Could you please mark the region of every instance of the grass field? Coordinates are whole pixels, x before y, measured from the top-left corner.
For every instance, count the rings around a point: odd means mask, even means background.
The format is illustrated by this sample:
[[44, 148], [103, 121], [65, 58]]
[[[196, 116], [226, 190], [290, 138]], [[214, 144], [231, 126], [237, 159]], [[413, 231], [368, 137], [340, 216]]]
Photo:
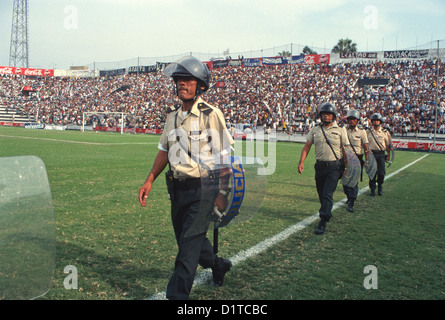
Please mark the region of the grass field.
[[[146, 299], [157, 293], [164, 291], [173, 269], [177, 249], [169, 214], [170, 209], [164, 179], [160, 177], [155, 183], [146, 208], [142, 208], [137, 199], [138, 189], [144, 181], [156, 155], [159, 136], [47, 131], [0, 127], [0, 157], [31, 155], [40, 157], [45, 163], [52, 193], [56, 226], [56, 260], [54, 278], [50, 290], [41, 300], [82, 299]], [[213, 288], [206, 284], [195, 285], [190, 299], [262, 300], [321, 299], [396, 300], [413, 299], [445, 300], [445, 218], [445, 154], [430, 154], [423, 159], [386, 180], [382, 197], [369, 198], [367, 191], [358, 198], [353, 215], [342, 207], [335, 209], [324, 236], [314, 235], [315, 222], [265, 250], [235, 265], [227, 275], [223, 288]], [[315, 214], [319, 207], [316, 193], [313, 168], [314, 151], [307, 157], [304, 175], [297, 174], [297, 167], [302, 145], [294, 143], [276, 143], [277, 160], [275, 173], [267, 177], [267, 189], [264, 201], [258, 213], [249, 221], [230, 225], [220, 230], [219, 255], [228, 258], [248, 249]], [[394, 164], [386, 171], [390, 174], [427, 154], [397, 151]], [[64, 268], [70, 264], [78, 269], [78, 288], [69, 290], [64, 288]], [[364, 283], [368, 273], [364, 271], [366, 266], [374, 266], [378, 273], [378, 289], [366, 289]], [[333, 201], [338, 202], [345, 198], [340, 183]], [[367, 186], [367, 179], [360, 183], [360, 189]]]

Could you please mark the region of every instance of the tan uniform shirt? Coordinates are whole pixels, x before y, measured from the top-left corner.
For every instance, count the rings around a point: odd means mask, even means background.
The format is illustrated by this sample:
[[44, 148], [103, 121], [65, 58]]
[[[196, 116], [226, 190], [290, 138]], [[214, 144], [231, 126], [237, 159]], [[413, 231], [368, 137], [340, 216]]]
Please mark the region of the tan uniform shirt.
[[362, 151], [363, 145], [368, 143], [368, 138], [366, 133], [365, 130], [361, 129], [356, 126], [353, 130], [352, 130], [348, 128], [346, 129], [349, 140], [351, 147], [351, 148], [357, 155], [361, 155]]
[[[372, 151], [386, 151], [390, 149], [390, 146], [392, 142], [392, 139], [390, 134], [388, 130], [381, 127], [376, 131], [375, 131], [373, 127], [372, 127], [367, 130], [367, 135], [369, 142], [369, 149]], [[375, 143], [377, 139], [378, 143]], [[371, 132], [372, 129], [372, 134]]]
[[221, 156], [230, 155], [234, 141], [227, 129], [223, 115], [221, 111], [198, 98], [188, 112], [184, 113], [180, 107], [176, 110], [168, 113], [164, 129], [160, 139], [158, 148], [169, 152], [169, 160], [174, 178], [180, 179], [193, 178], [198, 178], [207, 175], [208, 170], [214, 170], [220, 165], [222, 165]]
[[325, 134], [336, 154], [337, 158], [335, 156], [331, 148], [327, 142], [325, 138], [321, 129], [321, 125], [317, 125], [310, 130], [307, 137], [307, 141], [309, 141], [315, 145], [315, 152], [316, 160], [325, 161], [333, 161], [343, 158], [342, 147], [349, 145], [347, 134], [345, 128], [339, 127], [335, 120], [329, 128], [323, 127]]

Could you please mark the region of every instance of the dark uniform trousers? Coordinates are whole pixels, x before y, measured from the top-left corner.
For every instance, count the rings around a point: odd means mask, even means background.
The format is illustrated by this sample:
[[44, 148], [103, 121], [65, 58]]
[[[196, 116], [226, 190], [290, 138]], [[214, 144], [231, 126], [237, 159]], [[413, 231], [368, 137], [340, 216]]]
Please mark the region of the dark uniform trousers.
[[328, 221], [332, 218], [333, 199], [333, 195], [337, 187], [340, 174], [340, 165], [339, 161], [316, 161], [314, 166], [315, 170], [315, 176], [316, 186], [321, 206], [319, 210], [319, 214], [321, 219]]
[[377, 165], [377, 170], [376, 174], [372, 180], [370, 178], [369, 183], [369, 187], [372, 191], [376, 189], [376, 183], [380, 185], [384, 184], [384, 178], [386, 173], [385, 166], [386, 160], [386, 156], [384, 151], [372, 151], [376, 159]]
[[[175, 262], [175, 270], [167, 286], [166, 297], [171, 300], [187, 300], [191, 291], [198, 264], [205, 268], [209, 268], [215, 265], [216, 259], [216, 255], [213, 250], [213, 247], [206, 235], [209, 224], [208, 219], [202, 217], [208, 215], [213, 209], [213, 202], [217, 194], [218, 190], [211, 190], [210, 194], [202, 195], [203, 188], [199, 185], [191, 188], [179, 188], [175, 187], [174, 197], [171, 203], [171, 214], [172, 222], [178, 247], [178, 253]], [[194, 223], [197, 219], [201, 219], [205, 223], [197, 227]], [[203, 192], [210, 193], [207, 190]]]

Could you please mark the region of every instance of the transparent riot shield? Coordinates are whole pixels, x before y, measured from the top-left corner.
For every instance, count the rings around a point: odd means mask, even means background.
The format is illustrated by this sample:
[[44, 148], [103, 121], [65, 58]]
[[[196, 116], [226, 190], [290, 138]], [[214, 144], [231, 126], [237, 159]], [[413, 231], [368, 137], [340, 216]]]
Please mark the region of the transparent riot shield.
[[[187, 233], [190, 236], [207, 231], [211, 225], [216, 229], [227, 226], [230, 223], [236, 223], [249, 220], [257, 213], [262, 204], [267, 191], [267, 177], [264, 173], [264, 165], [260, 158], [256, 158], [231, 156], [229, 162], [220, 166], [209, 175], [205, 175], [201, 178], [202, 192], [200, 208], [197, 217]], [[214, 205], [216, 198], [220, 192], [220, 186], [221, 174], [229, 174], [228, 191], [226, 205], [224, 209], [218, 208]]]
[[348, 148], [344, 148], [347, 160], [347, 166], [341, 182], [344, 186], [352, 187], [356, 186], [359, 180], [361, 173], [361, 166], [360, 161], [352, 149]]
[[33, 299], [43, 295], [50, 289], [55, 267], [55, 250], [56, 238], [54, 213], [51, 194], [45, 166], [42, 160], [33, 156], [0, 158], [0, 299], [10, 300]]
[[368, 154], [368, 158], [364, 165], [366, 172], [369, 178], [370, 179], [372, 180], [374, 178], [377, 171], [377, 163], [374, 154], [370, 151]]
[[257, 213], [262, 204], [267, 191], [267, 179], [265, 174], [264, 165], [260, 158], [244, 157], [232, 157], [231, 167], [230, 192], [228, 199], [228, 205], [215, 222], [215, 228], [219, 228], [227, 226], [231, 222], [240, 222], [249, 220]]

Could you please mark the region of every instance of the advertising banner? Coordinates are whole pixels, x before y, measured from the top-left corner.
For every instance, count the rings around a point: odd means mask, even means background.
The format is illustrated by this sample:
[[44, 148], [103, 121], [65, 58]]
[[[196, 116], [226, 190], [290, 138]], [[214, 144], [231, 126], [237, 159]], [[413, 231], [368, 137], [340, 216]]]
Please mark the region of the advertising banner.
[[297, 56], [292, 56], [291, 59], [287, 58], [286, 61], [287, 59], [287, 64], [303, 64], [305, 60], [305, 56], [303, 55], [299, 55]]
[[261, 60], [263, 59], [261, 58], [246, 58], [248, 59], [244, 59], [244, 64], [243, 62], [244, 67], [252, 67], [261, 66], [262, 64]]
[[26, 68], [22, 68], [10, 67], [0, 66], [0, 74], [9, 75], [15, 75], [32, 76], [49, 77], [53, 77], [54, 75], [54, 70], [52, 69], [42, 69]]
[[217, 61], [213, 61], [213, 67], [214, 69], [226, 67], [229, 65], [229, 60], [215, 60]]
[[340, 60], [341, 59], [377, 59], [377, 52], [352, 52], [348, 53], [339, 53]]
[[434, 151], [441, 152], [445, 153], [445, 143], [443, 142], [438, 143], [434, 144], [434, 142], [430, 142], [403, 140], [393, 140], [392, 142], [394, 149], [408, 150], [429, 151]]
[[304, 63], [307, 64], [329, 64], [330, 62], [330, 55], [328, 54], [312, 54], [310, 55], [305, 55], [305, 59]]
[[388, 51], [384, 51], [384, 58], [387, 59], [407, 59], [405, 58], [414, 59], [423, 59], [428, 58], [428, 54], [429, 50], [425, 49], [426, 50], [404, 50]]
[[262, 60], [263, 65], [278, 65], [287, 64], [287, 60], [285, 60], [282, 56], [278, 56], [276, 57], [264, 57]]

